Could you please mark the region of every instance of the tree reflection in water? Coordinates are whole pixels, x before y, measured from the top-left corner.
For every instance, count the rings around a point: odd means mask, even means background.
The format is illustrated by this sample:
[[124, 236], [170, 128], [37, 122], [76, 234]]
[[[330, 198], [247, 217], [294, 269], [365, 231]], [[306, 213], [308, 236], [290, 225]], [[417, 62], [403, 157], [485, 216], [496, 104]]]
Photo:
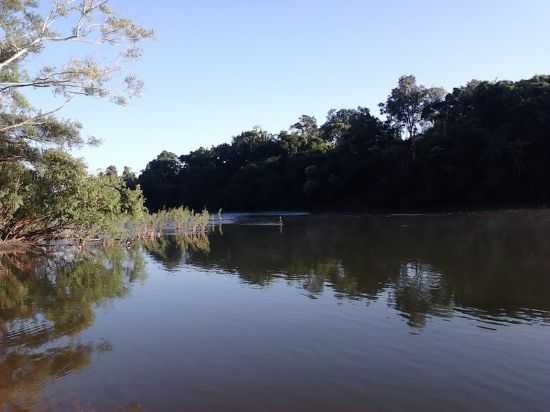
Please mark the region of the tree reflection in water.
[[187, 262], [191, 253], [200, 253], [207, 254], [209, 251], [209, 239], [207, 235], [200, 234], [191, 236], [168, 236], [147, 241], [143, 243], [143, 247], [152, 259], [162, 265], [165, 270], [170, 271], [175, 271]]
[[0, 277], [0, 409], [23, 411], [32, 410], [39, 404], [41, 388], [51, 380], [59, 378], [89, 365], [92, 354], [111, 350], [111, 346], [107, 341], [91, 342], [79, 342], [78, 335], [94, 323], [94, 308], [109, 300], [124, 297], [128, 292], [132, 283], [145, 278], [143, 254], [138, 250], [125, 250], [116, 246], [108, 249], [76, 254], [69, 250], [53, 255], [12, 254], [1, 258], [2, 270]]
[[50, 381], [86, 367], [94, 355], [112, 349], [108, 341], [82, 342], [79, 335], [93, 324], [97, 307], [111, 300], [125, 298], [134, 283], [145, 281], [147, 259], [160, 265], [165, 271], [177, 271], [184, 266], [212, 271], [223, 276], [237, 276], [244, 284], [264, 288], [286, 284], [298, 288], [309, 298], [332, 296], [339, 302], [378, 303], [396, 311], [414, 331], [429, 327], [431, 319], [459, 316], [487, 323], [550, 323], [550, 213], [545, 210], [432, 216], [319, 216], [286, 218], [283, 230], [275, 226], [227, 225], [222, 230], [197, 239], [165, 238], [129, 249], [116, 247], [82, 253], [60, 252], [52, 256], [24, 254], [0, 258], [0, 409], [30, 411], [40, 399], [42, 387]]
[[[318, 216], [287, 218], [283, 234], [275, 227], [226, 225], [223, 232], [211, 235], [209, 253], [189, 253], [185, 261], [193, 265], [220, 270], [237, 275], [246, 283], [266, 287], [281, 279], [305, 289], [305, 295], [314, 298], [331, 291], [337, 299], [372, 301], [382, 298], [399, 311], [412, 327], [422, 327], [430, 315], [447, 317], [455, 313], [491, 320], [495, 317], [504, 322], [548, 320], [550, 309], [550, 247], [550, 213], [546, 211], [511, 211], [445, 215], [405, 216]], [[175, 267], [181, 257], [164, 247], [166, 262]], [[162, 256], [157, 250], [155, 257]]]

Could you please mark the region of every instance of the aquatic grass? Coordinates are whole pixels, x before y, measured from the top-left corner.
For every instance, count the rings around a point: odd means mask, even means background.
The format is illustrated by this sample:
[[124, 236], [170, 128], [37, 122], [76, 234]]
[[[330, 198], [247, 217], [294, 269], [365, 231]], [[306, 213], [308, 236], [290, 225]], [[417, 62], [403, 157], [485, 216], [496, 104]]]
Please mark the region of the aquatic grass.
[[[209, 213], [206, 209], [200, 212], [196, 212], [188, 208], [181, 207], [172, 209], [164, 209], [154, 213], [142, 213], [137, 216], [126, 214], [114, 217], [108, 221], [104, 221], [88, 230], [79, 232], [67, 231], [59, 234], [56, 238], [41, 244], [44, 248], [53, 244], [60, 246], [61, 244], [82, 246], [90, 242], [95, 243], [100, 242], [104, 244], [114, 243], [118, 241], [129, 243], [136, 241], [157, 239], [165, 235], [173, 235], [191, 238], [200, 238], [206, 236], [212, 226]], [[2, 253], [10, 253], [16, 250], [28, 250], [32, 244], [15, 241], [0, 242], [0, 258]]]
[[152, 214], [145, 214], [139, 217], [126, 216], [115, 220], [105, 232], [96, 234], [96, 239], [105, 241], [112, 240], [125, 240], [130, 241], [135, 240], [152, 239], [169, 234], [191, 236], [196, 236], [205, 234], [209, 231], [210, 225], [210, 214], [206, 209], [200, 212], [196, 212], [188, 208], [180, 207], [172, 209], [164, 209]]

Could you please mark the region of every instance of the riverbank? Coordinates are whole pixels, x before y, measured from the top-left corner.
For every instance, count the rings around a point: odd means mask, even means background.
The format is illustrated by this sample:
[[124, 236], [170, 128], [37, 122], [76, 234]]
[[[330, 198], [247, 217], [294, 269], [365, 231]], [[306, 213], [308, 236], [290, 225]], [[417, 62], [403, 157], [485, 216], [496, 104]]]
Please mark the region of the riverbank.
[[26, 249], [44, 247], [60, 241], [70, 245], [83, 247], [88, 243], [100, 243], [105, 244], [118, 242], [128, 243], [140, 240], [149, 240], [158, 238], [168, 233], [176, 235], [195, 236], [208, 233], [210, 225], [210, 215], [207, 210], [196, 212], [187, 208], [182, 207], [168, 210], [164, 210], [151, 214], [147, 213], [139, 217], [125, 215], [117, 218], [100, 228], [91, 227], [84, 230], [75, 231], [67, 230], [59, 235], [37, 241], [25, 239], [14, 239], [0, 240], [0, 251], [11, 251], [19, 249]]

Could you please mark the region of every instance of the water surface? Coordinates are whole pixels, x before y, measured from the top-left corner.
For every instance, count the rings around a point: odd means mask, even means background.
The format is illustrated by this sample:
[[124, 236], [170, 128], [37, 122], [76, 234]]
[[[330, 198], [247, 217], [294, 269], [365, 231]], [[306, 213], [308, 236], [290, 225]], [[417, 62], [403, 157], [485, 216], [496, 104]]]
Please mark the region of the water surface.
[[517, 211], [510, 212], [415, 216], [287, 216], [280, 227], [278, 215], [231, 217], [207, 239], [191, 242], [170, 238], [128, 249], [116, 247], [79, 254], [64, 249], [49, 257], [21, 255], [2, 258], [0, 277], [0, 411], [130, 411], [311, 411], [550, 411], [550, 211]]

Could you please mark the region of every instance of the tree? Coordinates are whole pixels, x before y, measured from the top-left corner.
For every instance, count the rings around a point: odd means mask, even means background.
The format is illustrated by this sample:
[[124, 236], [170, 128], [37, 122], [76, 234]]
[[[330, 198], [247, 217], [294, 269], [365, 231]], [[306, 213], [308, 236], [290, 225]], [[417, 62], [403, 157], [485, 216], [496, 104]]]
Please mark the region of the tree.
[[152, 171], [159, 176], [159, 178], [164, 180], [176, 177], [181, 170], [183, 165], [176, 154], [167, 151], [163, 151], [158, 155], [156, 159], [148, 163], [146, 167], [146, 171]]
[[124, 215], [138, 217], [144, 212], [143, 199], [140, 189], [129, 190], [121, 177], [104, 175], [95, 177], [88, 175], [85, 165], [61, 150], [50, 149], [43, 154], [42, 160], [31, 169], [18, 164], [14, 167], [6, 163], [0, 165], [0, 176], [8, 176], [12, 182], [0, 191], [0, 241], [17, 241], [36, 242], [52, 238], [68, 232], [77, 236], [85, 236], [92, 232], [107, 229], [118, 218]]
[[101, 173], [105, 175], [106, 176], [114, 176], [114, 177], [118, 176], [118, 171], [116, 167], [117, 166], [111, 165], [104, 170], [106, 171]]
[[[56, 114], [66, 104], [78, 96], [105, 98], [117, 104], [126, 104], [128, 99], [139, 94], [143, 83], [134, 76], [123, 70], [126, 62], [139, 58], [141, 41], [152, 36], [152, 32], [117, 14], [111, 9], [109, 0], [51, 0], [46, 5], [36, 0], [0, 0], [0, 237], [0, 241], [15, 240], [34, 242], [52, 238], [68, 231], [82, 235], [95, 228], [106, 227], [113, 219], [124, 214], [140, 214], [143, 210], [143, 199], [140, 190], [129, 190], [113, 165], [96, 177], [89, 176], [84, 165], [62, 150], [69, 147], [98, 141], [94, 138], [86, 140], [81, 136], [81, 126], [78, 122], [56, 118]], [[75, 57], [65, 60], [52, 60], [46, 65], [35, 70], [24, 65], [33, 57], [60, 43], [66, 43]], [[62, 100], [57, 108], [43, 109], [33, 107], [29, 98], [45, 91]], [[88, 50], [97, 56], [97, 46], [102, 46], [103, 56], [91, 58], [87, 56]]]
[[[0, 0], [0, 161], [34, 160], [40, 154], [35, 145], [52, 145], [69, 146], [85, 143], [80, 133], [81, 125], [76, 122], [58, 119], [54, 116], [64, 105], [77, 96], [90, 96], [106, 98], [118, 104], [126, 104], [128, 98], [139, 94], [142, 84], [135, 76], [122, 71], [123, 63], [141, 57], [139, 45], [142, 40], [152, 36], [152, 32], [117, 14], [111, 9], [109, 0], [52, 0], [49, 8], [43, 13], [37, 0]], [[35, 71], [24, 70], [24, 64], [31, 56], [39, 54], [55, 43], [72, 43], [77, 56], [65, 61], [55, 61]], [[64, 100], [58, 108], [40, 109], [34, 108], [24, 94], [24, 90], [39, 91], [49, 91]], [[116, 51], [106, 50], [105, 56], [114, 56], [110, 62], [102, 63], [97, 59], [86, 57], [85, 53], [90, 45], [100, 45]], [[95, 143], [94, 138], [87, 143]]]
[[416, 136], [430, 123], [423, 116], [425, 109], [436, 102], [442, 100], [446, 93], [444, 89], [436, 87], [432, 88], [427, 88], [422, 85], [417, 85], [415, 76], [411, 75], [399, 77], [398, 86], [392, 90], [385, 103], [380, 103], [379, 106], [382, 114], [387, 116], [387, 119], [390, 124], [400, 130], [404, 130], [407, 138], [415, 140]]
[[322, 125], [321, 130], [324, 140], [331, 142], [337, 146], [343, 146], [352, 144], [357, 145], [367, 145], [383, 141], [394, 140], [394, 135], [393, 130], [389, 129], [377, 118], [372, 115], [367, 107], [359, 107], [355, 109], [329, 110], [326, 122]]
[[[298, 146], [300, 151], [316, 151], [320, 152], [328, 150], [329, 146], [326, 141], [323, 140], [321, 136], [321, 130], [318, 125], [315, 117], [307, 115], [302, 115], [295, 124], [290, 127], [290, 134], [281, 136], [288, 141], [289, 146]], [[291, 144], [292, 140], [294, 140], [294, 144]]]
[[543, 75], [520, 81], [472, 81], [441, 98], [443, 89], [419, 87], [412, 76], [401, 78], [399, 87], [393, 90], [383, 108], [393, 111], [387, 122], [374, 115], [365, 107], [329, 111], [326, 121], [320, 127], [312, 116], [302, 116], [286, 130], [274, 135], [260, 129], [243, 132], [228, 143], [210, 148], [201, 148], [179, 157], [179, 165], [174, 154], [166, 153], [160, 157], [166, 162], [152, 161], [139, 178], [151, 209], [183, 205], [199, 208], [206, 206], [213, 210], [302, 210], [307, 209], [352, 210], [480, 207], [523, 204], [544, 205], [550, 203], [550, 191], [546, 178], [550, 173], [550, 76]]
[[128, 188], [133, 189], [135, 189], [138, 183], [138, 179], [135, 173], [136, 172], [133, 172], [131, 168], [127, 166], [124, 166], [122, 176], [122, 178]]
[[151, 210], [158, 210], [167, 207], [171, 207], [175, 206], [175, 185], [184, 166], [176, 154], [166, 151], [162, 151], [154, 160], [150, 161], [138, 179], [140, 186], [144, 188], [144, 194], [147, 201], [147, 207]]
[[312, 116], [307, 115], [303, 115], [297, 120], [299, 121], [291, 126], [291, 130], [297, 131], [299, 133], [303, 135], [310, 136], [315, 136], [318, 132], [318, 127], [316, 118]]

